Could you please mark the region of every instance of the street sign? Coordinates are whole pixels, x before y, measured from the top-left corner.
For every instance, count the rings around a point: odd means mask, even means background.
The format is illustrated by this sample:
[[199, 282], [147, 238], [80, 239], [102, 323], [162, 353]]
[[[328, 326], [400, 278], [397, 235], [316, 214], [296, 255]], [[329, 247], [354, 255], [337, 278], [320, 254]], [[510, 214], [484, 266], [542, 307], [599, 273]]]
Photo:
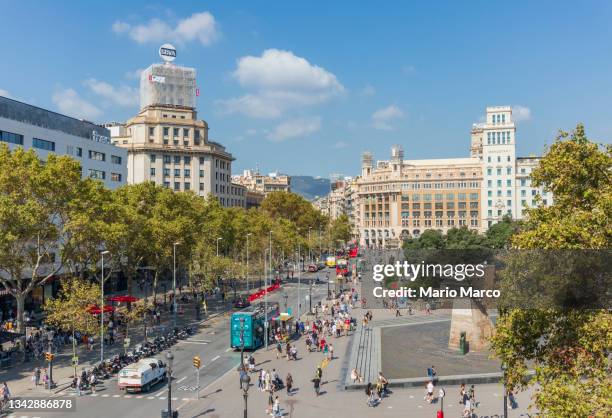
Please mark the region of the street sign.
[[440, 388], [439, 391], [439, 396], [440, 398], [444, 398], [445, 394], [445, 393], [444, 389]]
[[78, 366], [79, 362], [79, 358], [78, 356], [74, 356], [73, 358], [72, 356], [72, 365], [74, 366]]
[[124, 348], [128, 348], [130, 344], [131, 339], [127, 337], [125, 338], [124, 339]]

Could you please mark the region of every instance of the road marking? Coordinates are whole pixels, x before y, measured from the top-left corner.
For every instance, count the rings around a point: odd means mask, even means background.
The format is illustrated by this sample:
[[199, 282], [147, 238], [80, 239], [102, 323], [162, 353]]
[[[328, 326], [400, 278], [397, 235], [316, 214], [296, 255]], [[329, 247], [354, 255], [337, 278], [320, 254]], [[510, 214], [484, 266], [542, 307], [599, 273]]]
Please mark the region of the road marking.
[[150, 397], [147, 397], [147, 399], [156, 399], [152, 396], [148, 396]]
[[143, 398], [143, 395], [140, 395], [136, 396], [136, 399], [139, 399]]
[[189, 401], [192, 399], [186, 398], [182, 398], [182, 401]]
[[228, 351], [234, 350], [230, 347], [226, 349], [225, 352], [230, 352]]
[[121, 396], [121, 395], [116, 394], [112, 396], [114, 397], [112, 398], [117, 398]]
[[187, 342], [194, 342], [207, 343], [207, 344], [212, 342], [208, 340], [196, 339], [192, 339], [190, 338], [185, 340]]
[[111, 395], [107, 394], [103, 394], [102, 397], [108, 397]]
[[157, 399], [163, 400], [167, 399], [167, 397], [160, 397]]
[[167, 387], [166, 389], [162, 389], [162, 390], [152, 395], [155, 396], [159, 396], [163, 394], [163, 393], [167, 391]]
[[132, 398], [132, 395], [124, 395], [124, 398], [128, 398], [126, 399]]
[[218, 354], [217, 356], [212, 359], [211, 358], [211, 363], [219, 359], [220, 357]]
[[94, 393], [90, 394], [91, 397], [95, 397], [100, 396], [98, 394]]
[[188, 377], [186, 376], [185, 376], [180, 379], [176, 381], [177, 384], [183, 381]]
[[172, 396], [171, 400], [175, 401], [179, 399], [175, 397], [173, 397]]
[[209, 343], [207, 342], [203, 342], [191, 341], [186, 340], [182, 341], [179, 341], [179, 343], [187, 343], [191, 344], [206, 345]]

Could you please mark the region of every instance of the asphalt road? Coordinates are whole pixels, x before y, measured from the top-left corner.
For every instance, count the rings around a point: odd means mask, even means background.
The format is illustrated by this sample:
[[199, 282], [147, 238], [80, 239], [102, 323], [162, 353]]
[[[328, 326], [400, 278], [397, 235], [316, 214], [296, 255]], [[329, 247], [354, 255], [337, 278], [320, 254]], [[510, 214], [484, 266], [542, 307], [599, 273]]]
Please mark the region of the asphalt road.
[[[229, 349], [229, 315], [222, 315], [206, 322], [202, 321], [198, 333], [186, 340], [180, 341], [171, 348], [174, 355], [172, 395], [172, 408], [180, 410], [195, 400], [198, 395], [196, 372], [192, 363], [193, 356], [199, 355], [203, 366], [200, 370], [200, 396], [206, 396], [208, 387], [227, 373], [235, 371], [240, 362], [240, 352]], [[57, 398], [69, 397], [77, 401], [76, 411], [71, 413], [32, 412], [15, 414], [16, 417], [57, 417], [61, 416], [78, 417], [159, 417], [161, 410], [167, 408], [168, 397], [167, 384], [159, 383], [146, 393], [126, 393], [117, 387], [117, 377], [104, 381], [103, 385], [99, 386], [96, 394], [86, 393], [79, 397], [69, 388], [52, 396]], [[288, 304], [297, 315], [298, 283], [294, 281], [283, 285], [280, 290], [272, 293], [268, 296], [268, 302], [278, 302], [284, 312], [286, 292]], [[309, 304], [305, 296], [310, 293], [310, 283], [318, 275], [323, 282], [327, 273], [334, 278], [334, 271], [329, 268], [318, 273], [302, 273], [303, 281], [300, 285], [301, 313], [307, 312]], [[325, 298], [327, 294], [327, 284], [312, 285], [312, 296], [313, 304]]]

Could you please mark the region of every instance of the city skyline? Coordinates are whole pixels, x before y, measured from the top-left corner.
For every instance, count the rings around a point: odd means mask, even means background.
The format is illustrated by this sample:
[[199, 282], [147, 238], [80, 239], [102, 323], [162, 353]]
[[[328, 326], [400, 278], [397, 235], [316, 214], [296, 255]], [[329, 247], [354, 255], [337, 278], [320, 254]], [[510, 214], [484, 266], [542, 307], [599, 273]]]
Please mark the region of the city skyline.
[[[461, 157], [469, 154], [468, 140], [472, 123], [481, 121], [483, 107], [491, 105], [512, 105], [517, 123], [517, 155], [542, 154], [545, 144], [551, 144], [558, 129], [570, 129], [576, 121], [584, 122], [590, 135], [600, 142], [611, 142], [612, 130], [605, 119], [612, 97], [601, 92], [610, 91], [612, 62], [600, 54], [611, 46], [605, 25], [612, 9], [604, 2], [594, 2], [577, 9], [555, 7], [559, 3], [518, 4], [511, 9], [479, 3], [457, 5], [448, 3], [438, 9], [427, 5], [363, 6], [347, 13], [343, 4], [326, 5], [326, 13], [317, 13], [315, 8], [247, 3], [238, 7], [215, 3], [203, 5], [188, 2], [151, 6], [146, 3], [81, 5], [77, 3], [58, 7], [42, 4], [32, 11], [28, 3], [4, 2], [7, 23], [0, 31], [6, 39], [18, 32], [19, 18], [27, 8], [33, 28], [17, 42], [5, 44], [5, 54], [15, 57], [13, 66], [4, 66], [0, 83], [0, 93], [24, 102], [97, 122], [125, 121], [138, 111], [138, 70], [160, 61], [156, 51], [163, 42], [174, 42], [178, 50], [177, 64], [195, 67], [198, 72], [198, 117], [209, 122], [211, 138], [224, 144], [236, 158], [235, 173], [259, 165], [262, 170], [327, 177], [341, 165], [346, 176], [359, 174], [360, 154], [369, 149], [377, 159], [386, 156], [391, 144], [403, 144], [407, 159]], [[573, 48], [580, 50], [581, 61], [568, 59]], [[570, 18], [590, 25], [558, 25]], [[48, 28], [48, 16], [54, 16], [54, 28]], [[486, 30], [486, 21], [500, 30]], [[64, 36], [68, 24], [74, 36]], [[40, 61], [46, 63], [41, 77]]]

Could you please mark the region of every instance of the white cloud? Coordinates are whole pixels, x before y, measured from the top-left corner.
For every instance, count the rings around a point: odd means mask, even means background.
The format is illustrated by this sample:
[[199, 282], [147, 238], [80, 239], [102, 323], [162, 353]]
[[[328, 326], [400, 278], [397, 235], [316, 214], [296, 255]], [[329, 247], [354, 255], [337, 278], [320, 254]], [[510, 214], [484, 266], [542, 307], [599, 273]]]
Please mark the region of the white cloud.
[[518, 105], [514, 105], [512, 108], [512, 113], [513, 119], [515, 122], [519, 122], [526, 121], [531, 119], [531, 112], [529, 108], [524, 106]]
[[390, 130], [394, 129], [393, 122], [404, 118], [404, 112], [398, 107], [394, 105], [391, 105], [384, 108], [380, 109], [376, 111], [372, 114], [372, 124], [374, 128], [382, 130]]
[[124, 74], [127, 79], [132, 79], [139, 80], [142, 72], [145, 70], [141, 68], [139, 68], [137, 69], [132, 71], [128, 71]]
[[139, 93], [137, 89], [124, 85], [116, 87], [106, 82], [98, 80], [94, 78], [89, 79], [84, 81], [84, 85], [97, 95], [109, 101], [114, 104], [125, 107], [136, 106], [138, 105], [139, 97]]
[[182, 44], [192, 41], [198, 41], [203, 45], [210, 45], [219, 38], [220, 34], [217, 23], [213, 15], [208, 12], [199, 12], [178, 21], [175, 27], [171, 27], [168, 23], [156, 18], [152, 19], [145, 24], [132, 25], [126, 22], [120, 21], [113, 22], [112, 29], [116, 34], [126, 34], [138, 43], [161, 42], [175, 42]]
[[363, 87], [360, 92], [360, 95], [365, 96], [372, 96], [376, 94], [376, 90], [373, 86], [369, 85], [367, 85]]
[[273, 131], [268, 134], [268, 139], [269, 139], [275, 142], [280, 142], [290, 138], [306, 136], [320, 130], [321, 126], [321, 117], [313, 117], [311, 118], [299, 118], [286, 121], [276, 126]]
[[0, 96], [2, 96], [8, 98], [12, 98], [12, 96], [7, 90], [0, 88]]
[[337, 141], [333, 146], [334, 149], [342, 149], [347, 147], [348, 145], [349, 144], [343, 141]]
[[245, 56], [238, 60], [236, 70], [231, 74], [241, 86], [249, 91], [244, 95], [217, 102], [224, 113], [241, 113], [253, 118], [277, 118], [289, 109], [315, 105], [327, 101], [332, 97], [344, 92], [344, 88], [334, 75], [323, 68], [312, 64], [305, 59], [295, 55], [290, 51], [285, 51], [274, 49], [268, 49], [263, 52], [261, 56]]
[[53, 94], [52, 99], [53, 103], [57, 106], [60, 112], [78, 118], [90, 120], [94, 120], [102, 114], [101, 109], [81, 98], [75, 90], [71, 89], [64, 89]]

